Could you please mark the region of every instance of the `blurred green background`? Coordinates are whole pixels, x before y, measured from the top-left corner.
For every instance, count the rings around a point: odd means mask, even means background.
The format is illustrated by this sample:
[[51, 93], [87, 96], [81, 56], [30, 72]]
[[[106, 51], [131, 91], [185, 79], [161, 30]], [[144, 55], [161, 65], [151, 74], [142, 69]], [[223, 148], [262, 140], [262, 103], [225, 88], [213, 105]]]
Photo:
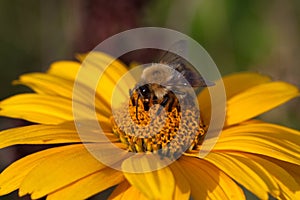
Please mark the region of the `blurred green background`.
[[[121, 0], [110, 1], [102, 0], [72, 0], [68, 1], [56, 0], [45, 0], [41, 1], [31, 0], [24, 1], [12, 0], [1, 0], [0, 7], [0, 100], [23, 91], [27, 91], [25, 87], [11, 85], [12, 80], [17, 79], [22, 73], [37, 71], [45, 71], [51, 62], [58, 60], [74, 59], [74, 54], [78, 52], [86, 52], [94, 48], [98, 43], [119, 32], [132, 28], [144, 26], [157, 26], [170, 28], [185, 33], [199, 42], [208, 52], [214, 60], [223, 75], [241, 71], [255, 71], [269, 75], [276, 80], [283, 80], [300, 87], [300, 4], [299, 0], [211, 0], [131, 0], [127, 1]], [[262, 119], [300, 129], [300, 99], [295, 99], [284, 105], [263, 115]], [[21, 154], [14, 147], [0, 151], [1, 169]], [[18, 125], [24, 122], [0, 118], [0, 129], [6, 128]], [[7, 199], [17, 198], [12, 194]], [[249, 195], [249, 199], [255, 199]]]

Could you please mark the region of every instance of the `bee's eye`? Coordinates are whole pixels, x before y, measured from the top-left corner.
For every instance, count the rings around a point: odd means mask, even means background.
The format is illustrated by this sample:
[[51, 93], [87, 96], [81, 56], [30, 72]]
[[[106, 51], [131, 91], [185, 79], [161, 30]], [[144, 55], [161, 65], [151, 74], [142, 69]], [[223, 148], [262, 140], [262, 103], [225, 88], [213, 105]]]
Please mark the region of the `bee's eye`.
[[141, 85], [140, 90], [141, 94], [144, 96], [148, 94], [149, 94], [150, 90], [149, 89], [146, 85], [142, 86]]

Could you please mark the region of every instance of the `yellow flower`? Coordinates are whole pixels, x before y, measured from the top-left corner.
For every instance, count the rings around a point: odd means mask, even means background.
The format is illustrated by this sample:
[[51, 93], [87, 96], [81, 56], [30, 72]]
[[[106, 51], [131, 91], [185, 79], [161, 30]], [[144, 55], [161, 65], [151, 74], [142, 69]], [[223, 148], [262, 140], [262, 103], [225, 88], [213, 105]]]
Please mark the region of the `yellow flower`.
[[[227, 96], [227, 106], [225, 126], [214, 148], [203, 158], [198, 158], [201, 145], [201, 139], [206, 129], [202, 128], [198, 135], [198, 140], [194, 140], [194, 146], [187, 151], [178, 159], [168, 166], [152, 172], [142, 173], [133, 173], [123, 172], [106, 166], [93, 157], [82, 142], [87, 142], [97, 148], [97, 139], [91, 135], [83, 139], [79, 137], [74, 122], [72, 103], [73, 84], [81, 64], [77, 62], [67, 61], [60, 61], [52, 64], [46, 73], [34, 73], [22, 75], [15, 83], [26, 85], [33, 89], [36, 93], [20, 94], [4, 100], [0, 103], [0, 115], [8, 117], [23, 119], [35, 123], [33, 125], [5, 130], [0, 133], [0, 148], [21, 144], [63, 144], [27, 156], [13, 163], [0, 174], [0, 195], [4, 195], [18, 189], [20, 197], [29, 193], [34, 200], [45, 196], [49, 199], [85, 199], [109, 188], [115, 186], [109, 199], [190, 199], [236, 199], [240, 200], [245, 198], [241, 185], [261, 199], [268, 199], [269, 195], [279, 199], [300, 199], [300, 132], [289, 128], [253, 119], [257, 116], [299, 95], [298, 89], [288, 83], [271, 81], [268, 77], [253, 73], [241, 73], [228, 76], [223, 79]], [[119, 61], [114, 61], [109, 67], [99, 83], [100, 87], [96, 88], [95, 109], [99, 120], [107, 137], [119, 148], [128, 149], [135, 147], [137, 143], [128, 144], [130, 137], [116, 127], [115, 121], [111, 119], [111, 100], [114, 87], [123, 74], [127, 73], [127, 68]], [[203, 90], [198, 97], [203, 125], [209, 125], [210, 113], [209, 94], [207, 90]], [[97, 64], [105, 66], [112, 60], [108, 55], [97, 53]], [[93, 80], [94, 73], [91, 69], [90, 74], [85, 74]], [[84, 93], [80, 102], [85, 107]], [[144, 151], [143, 147], [139, 148], [134, 151]], [[149, 149], [157, 147], [153, 144]]]

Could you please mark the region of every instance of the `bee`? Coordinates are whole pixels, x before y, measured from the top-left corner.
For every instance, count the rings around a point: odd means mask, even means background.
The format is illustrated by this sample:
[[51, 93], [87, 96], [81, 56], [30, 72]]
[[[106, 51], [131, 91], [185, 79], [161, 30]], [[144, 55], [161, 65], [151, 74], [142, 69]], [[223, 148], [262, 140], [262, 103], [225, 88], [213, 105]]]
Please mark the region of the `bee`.
[[[156, 113], [159, 115], [163, 107], [170, 113], [175, 106], [179, 112], [180, 109], [179, 99], [188, 99], [190, 86], [196, 89], [200, 87], [206, 87], [215, 85], [214, 82], [205, 80], [193, 66], [179, 55], [186, 49], [187, 44], [185, 40], [181, 40], [172, 45], [173, 52], [168, 51], [163, 54], [157, 63], [154, 63], [144, 69], [141, 75], [140, 81], [136, 84], [134, 88], [129, 90], [129, 93], [132, 105], [136, 107], [136, 118], [138, 121], [138, 104], [141, 99], [145, 111], [148, 111], [152, 105], [157, 104], [161, 105]], [[192, 102], [184, 102], [188, 104]]]

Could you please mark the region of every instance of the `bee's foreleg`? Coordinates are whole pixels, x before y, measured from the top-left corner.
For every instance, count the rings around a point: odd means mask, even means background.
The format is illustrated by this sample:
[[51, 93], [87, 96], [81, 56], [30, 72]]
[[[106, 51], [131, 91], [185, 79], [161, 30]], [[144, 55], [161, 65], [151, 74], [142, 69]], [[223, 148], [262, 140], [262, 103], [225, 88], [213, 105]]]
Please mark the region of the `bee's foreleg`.
[[136, 106], [136, 104], [135, 100], [133, 96], [132, 95], [130, 99], [131, 99], [132, 106]]
[[138, 117], [138, 105], [139, 107], [138, 103], [140, 96], [140, 94], [138, 94], [138, 96], [135, 103], [137, 104], [135, 104], [136, 108], [136, 119], [139, 120]]
[[131, 102], [132, 106], [136, 106], [136, 104], [133, 93], [133, 90], [129, 89], [129, 95]]
[[149, 111], [149, 107], [150, 109], [149, 105], [149, 101], [144, 101], [143, 103], [144, 109], [145, 111]]

